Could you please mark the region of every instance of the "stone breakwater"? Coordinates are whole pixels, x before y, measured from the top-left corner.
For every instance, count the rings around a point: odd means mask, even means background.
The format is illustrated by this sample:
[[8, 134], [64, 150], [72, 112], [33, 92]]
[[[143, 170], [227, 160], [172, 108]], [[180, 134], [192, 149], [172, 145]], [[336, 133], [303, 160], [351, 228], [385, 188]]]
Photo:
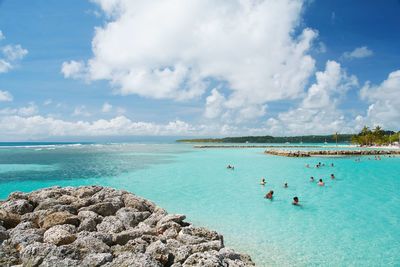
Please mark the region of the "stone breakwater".
[[400, 155], [400, 150], [330, 150], [308, 151], [295, 151], [275, 150], [267, 150], [263, 153], [267, 154], [279, 156], [294, 157], [300, 157], [323, 156], [365, 156], [369, 155], [373, 156], [380, 155]]
[[170, 214], [153, 203], [128, 192], [100, 186], [85, 186], [83, 187], [52, 187], [28, 193], [15, 192], [9, 195], [8, 199], [0, 202], [0, 266], [105, 266], [109, 267], [114, 266], [170, 266], [174, 267], [195, 266], [255, 266], [249, 256], [224, 247], [223, 237], [216, 232], [200, 227], [196, 227], [185, 221], [185, 215]]

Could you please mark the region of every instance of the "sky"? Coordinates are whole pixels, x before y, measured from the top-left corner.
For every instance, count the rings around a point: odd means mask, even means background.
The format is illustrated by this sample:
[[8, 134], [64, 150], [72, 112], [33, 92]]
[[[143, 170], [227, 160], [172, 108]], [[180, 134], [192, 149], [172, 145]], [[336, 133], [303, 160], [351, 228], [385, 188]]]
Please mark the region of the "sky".
[[152, 1], [108, 0], [0, 0], [0, 141], [44, 140], [48, 139], [67, 140], [74, 137], [163, 136], [206, 136], [281, 135], [355, 133], [365, 125], [372, 128], [377, 125], [396, 131], [400, 130], [400, 0], [375, 1], [371, 0], [247, 0], [218, 1], [212, 0], [156, 0]]

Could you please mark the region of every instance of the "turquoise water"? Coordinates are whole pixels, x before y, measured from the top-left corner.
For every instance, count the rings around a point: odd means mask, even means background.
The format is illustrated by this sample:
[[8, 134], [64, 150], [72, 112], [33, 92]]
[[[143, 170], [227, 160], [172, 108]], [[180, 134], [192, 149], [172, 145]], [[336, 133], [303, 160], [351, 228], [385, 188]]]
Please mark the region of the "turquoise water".
[[[0, 148], [0, 198], [4, 198], [14, 190], [28, 191], [52, 185], [73, 185], [98, 184], [125, 189], [152, 200], [170, 212], [186, 214], [194, 224], [209, 227], [223, 233], [227, 245], [249, 253], [259, 266], [400, 266], [400, 158], [383, 157], [381, 161], [369, 160], [366, 156], [359, 162], [354, 162], [355, 157], [315, 158], [289, 158], [272, 156], [263, 154], [264, 149], [194, 149], [191, 145], [179, 144], [153, 144], [69, 145], [59, 145]], [[310, 176], [326, 180], [326, 187], [321, 187], [308, 181]], [[305, 167], [306, 162], [313, 166], [320, 161], [327, 164], [319, 169]], [[273, 202], [262, 197], [271, 189], [275, 192]], [[291, 206], [293, 196], [299, 196], [302, 207]], [[265, 187], [259, 185], [262, 176], [268, 181]], [[229, 164], [235, 165], [234, 172], [224, 167]], [[335, 173], [336, 180], [329, 180], [330, 173]], [[283, 188], [283, 182], [288, 182], [289, 188]], [[334, 163], [335, 167], [329, 167], [329, 163]]]

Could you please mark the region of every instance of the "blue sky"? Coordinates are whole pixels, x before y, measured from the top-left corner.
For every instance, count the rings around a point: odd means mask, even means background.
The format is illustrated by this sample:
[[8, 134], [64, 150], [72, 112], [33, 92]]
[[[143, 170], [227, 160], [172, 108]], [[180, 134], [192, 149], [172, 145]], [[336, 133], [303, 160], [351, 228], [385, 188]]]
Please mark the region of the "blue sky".
[[[292, 135], [302, 133], [311, 134], [353, 131], [365, 124], [372, 126], [378, 124], [399, 131], [400, 121], [400, 103], [392, 97], [399, 96], [400, 42], [400, 0], [377, 1], [297, 1], [285, 0], [274, 6], [267, 2], [255, 5], [245, 13], [246, 7], [239, 3], [225, 4], [193, 0], [192, 6], [184, 5], [171, 9], [180, 1], [172, 0], [167, 6], [157, 1], [137, 7], [132, 2], [121, 0], [113, 1], [114, 5], [107, 5], [107, 1], [57, 0], [4, 0], [0, 3], [1, 59], [13, 66], [0, 72], [0, 140], [42, 139], [49, 137], [63, 138], [73, 135], [201, 135], [213, 136], [224, 135], [259, 134]], [[8, 59], [4, 47], [14, 49], [18, 45], [27, 52], [16, 59]], [[304, 45], [299, 56], [294, 47]], [[319, 71], [321, 79], [316, 78]]]

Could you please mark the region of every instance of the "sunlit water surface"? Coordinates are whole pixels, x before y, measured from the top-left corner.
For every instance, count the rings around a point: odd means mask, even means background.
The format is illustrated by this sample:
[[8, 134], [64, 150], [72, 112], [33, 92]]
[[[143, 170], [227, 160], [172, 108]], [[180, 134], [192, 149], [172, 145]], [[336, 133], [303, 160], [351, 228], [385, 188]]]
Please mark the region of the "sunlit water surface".
[[[400, 158], [383, 157], [380, 161], [363, 157], [360, 162], [355, 162], [355, 157], [290, 158], [265, 155], [263, 148], [249, 149], [196, 149], [186, 144], [93, 144], [79, 145], [52, 145], [0, 148], [0, 198], [4, 199], [12, 191], [29, 191], [53, 185], [72, 186], [95, 184], [125, 189], [152, 200], [172, 213], [183, 213], [196, 225], [209, 227], [223, 234], [227, 246], [249, 253], [259, 266], [400, 266]], [[308, 180], [310, 176], [326, 180], [326, 187], [320, 187]], [[270, 201], [262, 198], [268, 190], [274, 190], [274, 200]], [[297, 207], [290, 204], [293, 196], [298, 196], [303, 206]], [[318, 169], [304, 167], [307, 163], [314, 166], [318, 161], [327, 165]], [[259, 184], [261, 177], [265, 177], [268, 183], [265, 187]], [[226, 169], [227, 163], [236, 166], [234, 171]], [[329, 180], [330, 173], [335, 173], [336, 180]], [[290, 186], [283, 189], [284, 181]]]

